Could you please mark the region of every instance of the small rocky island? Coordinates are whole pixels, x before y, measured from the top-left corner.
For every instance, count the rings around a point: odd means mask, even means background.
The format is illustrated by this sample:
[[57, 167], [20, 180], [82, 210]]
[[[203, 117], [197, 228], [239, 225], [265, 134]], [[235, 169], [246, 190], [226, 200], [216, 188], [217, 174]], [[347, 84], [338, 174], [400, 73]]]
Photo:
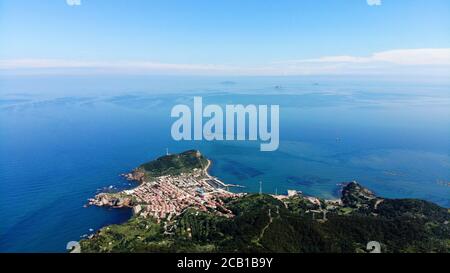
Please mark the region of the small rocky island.
[[380, 242], [382, 252], [439, 252], [450, 253], [450, 210], [426, 201], [413, 199], [388, 199], [379, 197], [356, 182], [345, 183], [342, 189], [341, 198], [337, 200], [325, 200], [304, 195], [300, 192], [290, 190], [287, 195], [235, 194], [227, 190], [229, 186], [207, 173], [211, 162], [198, 151], [193, 150], [178, 154], [165, 156], [140, 166], [124, 177], [139, 182], [139, 187], [117, 193], [102, 193], [89, 200], [90, 205], [117, 207], [128, 207], [133, 209], [134, 216], [124, 224], [107, 226], [89, 238], [80, 242], [83, 252], [238, 252], [254, 253], [275, 252], [287, 253], [354, 252], [368, 253], [367, 243], [371, 241]]

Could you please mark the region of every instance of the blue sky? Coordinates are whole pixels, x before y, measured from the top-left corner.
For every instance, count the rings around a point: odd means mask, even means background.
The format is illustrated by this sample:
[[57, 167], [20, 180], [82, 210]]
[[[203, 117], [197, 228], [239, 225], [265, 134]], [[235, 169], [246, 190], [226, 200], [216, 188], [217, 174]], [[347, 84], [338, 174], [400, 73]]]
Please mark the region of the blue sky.
[[450, 64], [450, 0], [381, 0], [379, 5], [369, 5], [366, 0], [294, 0], [290, 1], [234, 0], [150, 0], [81, 0], [81, 5], [70, 6], [63, 0], [0, 0], [0, 70], [18, 69], [45, 70], [51, 69], [129, 71], [196, 73], [276, 74], [379, 73], [383, 72], [402, 73], [446, 73]]

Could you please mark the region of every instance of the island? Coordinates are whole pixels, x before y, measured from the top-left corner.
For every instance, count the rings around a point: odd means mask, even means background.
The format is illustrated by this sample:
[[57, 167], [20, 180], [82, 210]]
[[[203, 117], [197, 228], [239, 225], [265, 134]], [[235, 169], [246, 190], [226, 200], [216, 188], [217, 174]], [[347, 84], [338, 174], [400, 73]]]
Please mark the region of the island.
[[325, 200], [307, 195], [295, 190], [290, 190], [287, 195], [248, 194], [237, 194], [229, 191], [229, 186], [208, 173], [211, 162], [198, 151], [192, 150], [177, 154], [167, 155], [138, 167], [125, 177], [140, 183], [136, 188], [115, 193], [101, 193], [88, 201], [90, 205], [113, 207], [130, 207], [133, 211], [133, 217], [126, 223], [104, 227], [88, 238], [80, 242], [82, 252], [96, 253], [101, 252], [120, 252], [135, 253], [144, 252], [209, 253], [213, 252], [226, 253], [362, 253], [371, 252], [367, 244], [374, 241], [380, 244], [382, 252], [396, 253], [403, 252], [433, 252], [450, 253], [450, 210], [424, 200], [410, 199], [391, 199], [379, 197], [355, 181], [343, 184], [341, 191], [341, 198], [336, 200]]

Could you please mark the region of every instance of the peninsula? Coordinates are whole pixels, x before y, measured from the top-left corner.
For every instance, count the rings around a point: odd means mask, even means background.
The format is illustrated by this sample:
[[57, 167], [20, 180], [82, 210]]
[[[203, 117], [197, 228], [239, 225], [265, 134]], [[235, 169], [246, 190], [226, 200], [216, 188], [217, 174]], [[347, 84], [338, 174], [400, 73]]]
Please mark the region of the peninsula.
[[230, 187], [218, 179], [209, 175], [207, 171], [211, 163], [210, 161], [203, 157], [199, 151], [190, 150], [177, 155], [167, 155], [156, 160], [142, 165], [135, 169], [132, 173], [124, 175], [128, 180], [136, 181], [141, 184], [134, 189], [112, 194], [110, 193], [101, 193], [94, 198], [89, 200], [90, 205], [117, 207], [129, 207], [133, 208], [134, 215], [144, 217], [152, 217], [158, 221], [165, 219], [169, 220], [173, 217], [179, 215], [188, 208], [194, 208], [200, 211], [207, 212], [213, 212], [223, 216], [230, 216], [232, 212], [224, 207], [223, 199], [230, 198], [238, 196], [224, 189]]
[[116, 193], [102, 193], [89, 200], [90, 205], [117, 207], [129, 207], [133, 209], [134, 215], [127, 223], [104, 227], [89, 238], [80, 242], [82, 252], [248, 252], [252, 253], [271, 252], [317, 253], [322, 252], [368, 252], [367, 244], [372, 241], [380, 242], [382, 252], [439, 252], [450, 253], [450, 210], [426, 201], [414, 199], [389, 199], [379, 197], [356, 182], [345, 183], [341, 192], [341, 198], [337, 200], [325, 200], [304, 195], [300, 192], [292, 190], [287, 195], [237, 194], [227, 191], [228, 185], [207, 173], [211, 162], [198, 151], [192, 150], [178, 154], [167, 155], [138, 167], [124, 177], [140, 182], [136, 188]]

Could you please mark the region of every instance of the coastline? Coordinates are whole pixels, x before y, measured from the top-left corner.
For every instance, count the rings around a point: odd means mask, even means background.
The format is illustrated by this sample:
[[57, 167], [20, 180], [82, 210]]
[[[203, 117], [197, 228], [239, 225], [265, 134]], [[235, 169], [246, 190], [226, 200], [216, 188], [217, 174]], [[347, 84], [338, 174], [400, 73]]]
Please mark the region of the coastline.
[[[191, 150], [180, 154], [162, 157], [142, 165], [125, 176], [131, 179], [137, 180], [141, 183], [135, 188], [115, 194], [100, 194], [91, 200], [93, 205], [115, 207], [131, 207], [134, 215], [126, 223], [104, 227], [81, 242], [82, 250], [88, 252], [206, 252], [227, 251], [231, 249], [278, 252], [363, 252], [368, 241], [381, 240], [388, 252], [420, 252], [425, 251], [450, 252], [450, 232], [450, 210], [423, 200], [413, 199], [389, 199], [376, 196], [373, 192], [354, 181], [342, 185], [341, 197], [337, 200], [327, 200], [305, 195], [300, 191], [289, 190], [287, 195], [251, 194], [235, 194], [218, 187], [213, 187], [209, 182], [214, 179], [219, 180], [208, 173], [212, 162], [202, 156], [200, 152]], [[435, 227], [420, 242], [414, 241], [418, 231], [429, 226]], [[324, 249], [315, 248], [310, 239], [318, 236], [323, 239]], [[299, 236], [296, 240], [306, 240], [304, 245], [293, 243], [292, 236]], [[399, 230], [413, 230], [405, 235], [396, 232]], [[155, 172], [164, 175], [154, 177]], [[333, 232], [342, 229], [346, 232]], [[387, 240], [386, 236], [394, 238]]]
[[[121, 175], [130, 181], [134, 181], [139, 184], [131, 189], [121, 191], [117, 193], [100, 193], [88, 200], [88, 205], [117, 208], [131, 208], [135, 216], [139, 215], [146, 217], [150, 216], [155, 218], [159, 221], [167, 218], [169, 219], [180, 214], [186, 209], [191, 207], [195, 207], [203, 211], [214, 210], [220, 211], [220, 213], [229, 214], [230, 212], [223, 207], [223, 198], [235, 197], [239, 195], [227, 190], [230, 186], [219, 179], [210, 175], [208, 171], [212, 164], [211, 160], [206, 159], [207, 165], [203, 166], [200, 161], [205, 160], [199, 151], [195, 151], [195, 154], [190, 154], [191, 159], [199, 159], [201, 169], [195, 168], [186, 173], [149, 177], [143, 165], [134, 169], [132, 172]], [[177, 157], [180, 155], [167, 155], [154, 160], [156, 161], [173, 157]], [[193, 151], [188, 151], [187, 153], [193, 153]]]

